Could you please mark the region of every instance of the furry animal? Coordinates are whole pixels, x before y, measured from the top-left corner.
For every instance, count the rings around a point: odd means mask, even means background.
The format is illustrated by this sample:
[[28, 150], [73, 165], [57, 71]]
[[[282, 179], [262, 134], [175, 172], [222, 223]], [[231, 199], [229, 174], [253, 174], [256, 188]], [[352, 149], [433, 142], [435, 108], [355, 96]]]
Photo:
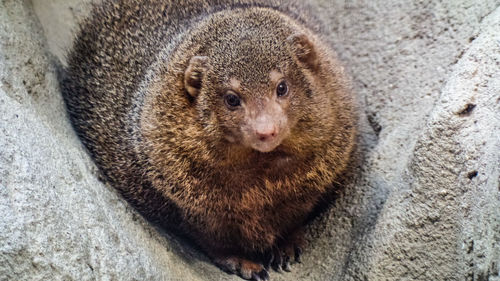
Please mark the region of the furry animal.
[[170, 228], [177, 229], [195, 241], [217, 265], [246, 279], [267, 280], [269, 264], [277, 270], [289, 270], [291, 261], [299, 258], [303, 246], [302, 229], [305, 220], [322, 195], [329, 191], [331, 184], [345, 168], [354, 144], [355, 122], [352, 98], [347, 86], [342, 67], [307, 7], [303, 3], [281, 0], [144, 0], [106, 0], [94, 7], [91, 16], [83, 21], [70, 53], [61, 86], [70, 118], [78, 134], [107, 180], [145, 216]]

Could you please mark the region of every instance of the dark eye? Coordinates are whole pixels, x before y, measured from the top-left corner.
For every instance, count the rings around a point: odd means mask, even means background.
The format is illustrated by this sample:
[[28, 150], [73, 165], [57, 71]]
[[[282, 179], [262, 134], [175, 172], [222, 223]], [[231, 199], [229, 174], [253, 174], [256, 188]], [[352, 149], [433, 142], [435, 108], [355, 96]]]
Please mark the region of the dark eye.
[[278, 98], [279, 97], [281, 97], [285, 96], [288, 92], [288, 87], [285, 81], [283, 81], [279, 83], [276, 90]]
[[241, 105], [241, 101], [239, 97], [235, 94], [231, 93], [227, 93], [224, 95], [224, 99], [226, 106], [230, 109], [234, 109], [239, 106]]

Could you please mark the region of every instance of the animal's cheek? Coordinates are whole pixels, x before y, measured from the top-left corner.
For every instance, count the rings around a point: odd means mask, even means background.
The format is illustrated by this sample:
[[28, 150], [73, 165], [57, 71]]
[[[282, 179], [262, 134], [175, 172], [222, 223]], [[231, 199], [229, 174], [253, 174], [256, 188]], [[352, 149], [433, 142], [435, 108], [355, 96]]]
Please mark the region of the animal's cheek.
[[219, 127], [223, 134], [225, 139], [232, 143], [241, 143], [244, 138], [244, 130], [245, 125], [240, 118], [236, 118], [233, 116], [225, 116], [228, 118], [224, 119], [219, 119]]
[[240, 125], [239, 130], [243, 144], [250, 144], [253, 140], [253, 127], [247, 122], [242, 122]]
[[288, 126], [290, 127], [294, 127], [299, 121], [304, 116], [310, 116], [314, 110], [315, 110], [313, 105], [298, 103], [300, 102], [296, 103], [292, 103], [287, 107], [289, 108], [284, 109], [284, 116], [286, 116]]

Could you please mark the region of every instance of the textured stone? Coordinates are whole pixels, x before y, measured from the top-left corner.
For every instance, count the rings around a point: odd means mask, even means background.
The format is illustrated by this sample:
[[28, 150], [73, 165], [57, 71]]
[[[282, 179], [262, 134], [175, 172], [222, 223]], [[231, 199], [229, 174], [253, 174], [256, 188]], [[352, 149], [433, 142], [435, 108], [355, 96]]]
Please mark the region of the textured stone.
[[[466, 1], [437, 1], [368, 0], [338, 1], [316, 0], [338, 52], [353, 78], [353, 87], [359, 98], [362, 118], [359, 150], [362, 160], [354, 167], [345, 189], [330, 209], [313, 222], [308, 229], [309, 246], [301, 264], [293, 266], [291, 273], [271, 273], [272, 280], [479, 280], [500, 281], [500, 25], [500, 0]], [[70, 46], [78, 21], [88, 13], [88, 0], [57, 0], [9, 1], [0, 1], [0, 280], [240, 280], [220, 271], [186, 241], [157, 229], [141, 217], [111, 188], [99, 182], [95, 167], [72, 130], [65, 113], [55, 74], [55, 64], [64, 63], [64, 53]]]

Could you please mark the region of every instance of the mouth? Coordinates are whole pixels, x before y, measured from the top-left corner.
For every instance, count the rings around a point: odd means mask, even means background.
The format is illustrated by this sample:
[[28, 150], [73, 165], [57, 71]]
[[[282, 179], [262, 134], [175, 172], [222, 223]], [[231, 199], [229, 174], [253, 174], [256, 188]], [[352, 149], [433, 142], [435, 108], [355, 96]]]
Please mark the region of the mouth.
[[270, 141], [263, 142], [259, 141], [259, 142], [252, 143], [251, 148], [259, 152], [263, 153], [267, 153], [271, 152], [277, 148], [277, 147], [282, 143], [278, 141], [274, 142], [268, 142]]

